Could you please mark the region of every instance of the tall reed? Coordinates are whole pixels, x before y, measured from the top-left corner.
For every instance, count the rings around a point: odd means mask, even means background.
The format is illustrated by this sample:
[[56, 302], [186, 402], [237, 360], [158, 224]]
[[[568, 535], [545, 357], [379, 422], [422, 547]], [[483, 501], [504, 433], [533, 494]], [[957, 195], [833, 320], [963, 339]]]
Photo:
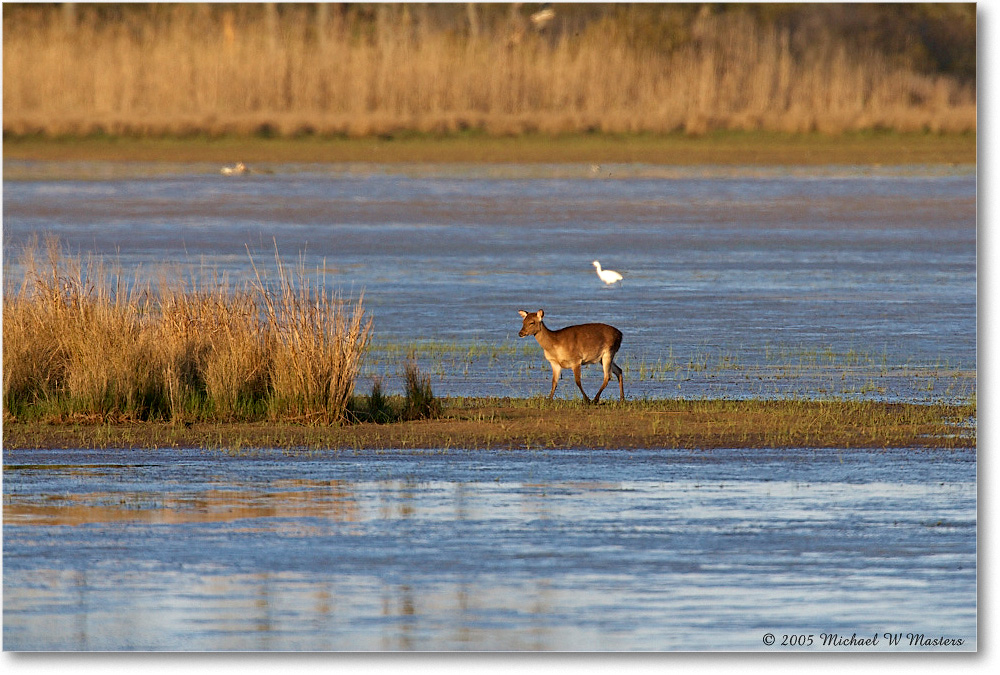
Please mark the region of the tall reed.
[[[473, 128], [496, 134], [581, 132], [702, 132], [717, 129], [838, 132], [874, 128], [960, 132], [976, 130], [976, 85], [949, 75], [920, 72], [872, 47], [857, 48], [836, 35], [803, 36], [775, 23], [763, 23], [743, 9], [690, 14], [690, 10], [667, 8], [658, 24], [649, 26], [606, 13], [554, 34], [533, 31], [524, 10], [482, 6], [478, 9], [380, 4], [333, 11], [324, 5], [152, 5], [128, 10], [82, 5], [69, 22], [56, 8], [5, 6], [3, 50], [4, 133], [85, 134], [342, 134], [360, 136], [411, 131], [444, 133]], [[686, 12], [679, 38], [668, 30], [677, 12]], [[651, 39], [636, 39], [641, 30], [662, 32]], [[476, 20], [477, 12], [494, 16], [491, 22]]]
[[322, 286], [316, 288], [306, 275], [301, 261], [295, 270], [289, 270], [275, 253], [276, 284], [269, 284], [254, 264], [256, 294], [262, 301], [270, 360], [271, 405], [274, 415], [317, 416], [324, 421], [333, 421], [341, 419], [352, 395], [370, 333], [371, 319], [366, 321], [362, 307], [363, 294], [351, 310], [338, 296], [327, 293]]
[[289, 275], [277, 254], [278, 282], [269, 285], [260, 274], [256, 282], [235, 289], [223, 279], [201, 288], [188, 281], [162, 281], [155, 289], [150, 283], [126, 279], [120, 270], [108, 270], [101, 260], [65, 257], [56, 241], [49, 240], [43, 254], [35, 241], [20, 255], [21, 284], [3, 297], [3, 399], [5, 416], [19, 417], [43, 412], [86, 416], [184, 421], [270, 418], [325, 423], [343, 422], [370, 334], [371, 318], [365, 316], [362, 300], [344, 302], [321, 283], [310, 282], [300, 265], [297, 279]]

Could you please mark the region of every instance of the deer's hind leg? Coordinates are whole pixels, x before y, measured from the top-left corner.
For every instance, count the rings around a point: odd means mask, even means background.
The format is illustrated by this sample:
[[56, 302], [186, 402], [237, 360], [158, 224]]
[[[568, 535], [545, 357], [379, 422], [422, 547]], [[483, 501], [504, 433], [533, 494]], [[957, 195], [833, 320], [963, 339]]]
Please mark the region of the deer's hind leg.
[[611, 373], [614, 372], [618, 377], [620, 383], [621, 381], [621, 370], [613, 361], [613, 355], [606, 354], [601, 360], [604, 375], [602, 384], [595, 396], [593, 400], [594, 403], [598, 403], [602, 393], [608, 384], [610, 380]]
[[[575, 381], [586, 403], [591, 403], [591, 400], [586, 393], [582, 385], [581, 378], [581, 366], [582, 365], [578, 364], [573, 367], [573, 372]], [[594, 402], [598, 401], [595, 397]], [[599, 397], [600, 392], [598, 392]]]
[[616, 364], [612, 361], [611, 367], [618, 380], [620, 388], [620, 393], [621, 401], [625, 400], [623, 384], [623, 372], [621, 368]]

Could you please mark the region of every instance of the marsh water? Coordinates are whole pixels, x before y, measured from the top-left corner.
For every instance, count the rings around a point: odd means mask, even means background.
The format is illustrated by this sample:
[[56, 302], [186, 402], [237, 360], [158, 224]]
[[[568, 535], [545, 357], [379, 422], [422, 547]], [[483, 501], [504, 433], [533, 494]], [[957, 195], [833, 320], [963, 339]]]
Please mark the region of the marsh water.
[[[518, 340], [519, 310], [545, 310], [549, 328], [599, 320], [619, 327], [625, 335], [620, 354], [631, 398], [824, 396], [904, 400], [968, 399], [976, 390], [976, 181], [973, 167], [769, 168], [547, 165], [456, 166], [286, 165], [260, 168], [272, 172], [227, 178], [208, 165], [5, 162], [5, 166], [3, 238], [8, 285], [17, 286], [16, 252], [32, 235], [54, 234], [72, 253], [97, 254], [120, 267], [126, 283], [138, 274], [157, 281], [162, 273], [207, 279], [225, 274], [232, 285], [252, 275], [249, 254], [263, 273], [274, 272], [275, 244], [286, 264], [302, 266], [344, 297], [361, 296], [374, 319], [374, 345], [360, 389], [376, 374], [401, 393], [400, 363], [412, 347], [440, 396], [527, 396], [546, 393], [550, 374], [533, 339]], [[607, 288], [595, 274], [594, 260], [625, 275], [622, 283]], [[566, 399], [579, 396], [570, 382], [556, 393]], [[588, 369], [583, 380], [594, 388], [598, 369]]]
[[[335, 650], [529, 649], [534, 650], [976, 649], [976, 451], [724, 450], [282, 453], [264, 448], [235, 456], [223, 451], [12, 451], [4, 449], [4, 649]], [[550, 373], [535, 342], [517, 339], [519, 309], [544, 309], [549, 327], [601, 320], [623, 329], [622, 364], [628, 398], [850, 398], [916, 402], [969, 400], [976, 393], [976, 179], [973, 167], [683, 168], [632, 165], [470, 166], [282, 165], [231, 178], [206, 165], [4, 161], [3, 228], [5, 293], [21, 282], [16, 252], [32, 235], [57, 235], [65, 248], [119, 265], [125, 277], [247, 280], [250, 254], [263, 269], [279, 254], [347, 297], [363, 297], [376, 331], [359, 390], [379, 375], [398, 393], [400, 365], [410, 349], [443, 396], [531, 396], [547, 392]], [[625, 275], [622, 283], [606, 288], [594, 274], [593, 259]], [[879, 640], [866, 648], [823, 641], [823, 636]], [[813, 635], [811, 644], [782, 645], [784, 635]], [[564, 379], [557, 396], [576, 398], [575, 387]], [[591, 368], [583, 382], [592, 392], [598, 374]]]
[[[875, 651], [976, 649], [976, 465], [974, 452], [862, 451], [528, 451], [372, 452], [295, 456], [267, 451], [239, 459], [216, 453], [141, 450], [129, 452], [19, 451], [4, 455], [4, 649], [359, 650], [787, 650], [784, 635], [814, 635], [810, 650], [855, 651], [865, 647], [822, 644], [823, 636], [879, 638]], [[952, 641], [947, 646], [912, 644], [907, 633]], [[905, 636], [893, 645], [885, 633]]]

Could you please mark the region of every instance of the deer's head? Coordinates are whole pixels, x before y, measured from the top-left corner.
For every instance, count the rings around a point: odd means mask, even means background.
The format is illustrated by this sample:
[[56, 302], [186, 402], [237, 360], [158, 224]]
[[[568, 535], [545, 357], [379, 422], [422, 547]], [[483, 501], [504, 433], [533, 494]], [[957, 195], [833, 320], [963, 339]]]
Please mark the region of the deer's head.
[[540, 308], [536, 313], [529, 313], [523, 310], [518, 311], [523, 320], [522, 328], [519, 332], [519, 337], [523, 337], [536, 335], [541, 329], [542, 318], [544, 313]]

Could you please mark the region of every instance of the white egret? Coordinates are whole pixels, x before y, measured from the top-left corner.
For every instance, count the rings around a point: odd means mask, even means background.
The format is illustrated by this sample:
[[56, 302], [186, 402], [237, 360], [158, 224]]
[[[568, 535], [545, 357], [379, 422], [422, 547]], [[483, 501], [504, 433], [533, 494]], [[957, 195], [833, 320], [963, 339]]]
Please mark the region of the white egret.
[[615, 271], [611, 270], [602, 269], [601, 264], [596, 259], [593, 263], [600, 279], [607, 285], [611, 285], [623, 279], [622, 275]]

